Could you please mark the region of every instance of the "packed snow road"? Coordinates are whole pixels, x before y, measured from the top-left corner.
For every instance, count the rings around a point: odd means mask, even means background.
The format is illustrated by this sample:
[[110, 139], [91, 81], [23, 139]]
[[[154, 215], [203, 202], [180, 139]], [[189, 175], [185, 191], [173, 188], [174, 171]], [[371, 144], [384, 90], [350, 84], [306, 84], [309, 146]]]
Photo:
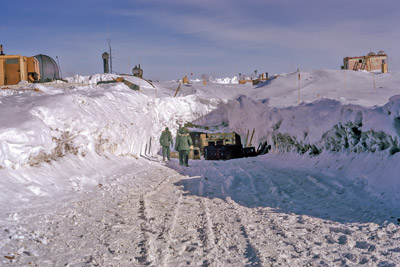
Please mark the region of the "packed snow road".
[[391, 215], [399, 214], [399, 209], [388, 204], [367, 192], [363, 183], [350, 181], [340, 177], [328, 177], [324, 175], [270, 165], [266, 159], [249, 158], [227, 161], [190, 161], [191, 167], [180, 167], [175, 159], [165, 164], [153, 159], [139, 159], [107, 178], [105, 183], [99, 184], [97, 190], [87, 194], [79, 200], [40, 214], [27, 212], [17, 216], [10, 214], [8, 222], [1, 228], [1, 266], [279, 266], [360, 266], [395, 266], [400, 263], [400, 226], [390, 223]]

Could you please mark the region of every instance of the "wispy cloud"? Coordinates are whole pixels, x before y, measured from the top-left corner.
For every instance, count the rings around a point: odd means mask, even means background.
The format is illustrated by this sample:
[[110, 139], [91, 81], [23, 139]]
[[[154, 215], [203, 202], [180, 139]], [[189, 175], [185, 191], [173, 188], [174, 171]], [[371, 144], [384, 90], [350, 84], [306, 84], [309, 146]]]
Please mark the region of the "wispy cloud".
[[[131, 16], [144, 20], [148, 20], [173, 35], [177, 34], [184, 35], [193, 41], [184, 43], [174, 42], [173, 37], [162, 36], [168, 40], [168, 45], [161, 50], [177, 53], [176, 47], [189, 53], [191, 49], [183, 49], [184, 45], [188, 45], [199, 54], [205, 45], [213, 48], [214, 55], [219, 53], [223, 54], [233, 50], [243, 53], [236, 56], [249, 57], [249, 53], [265, 54], [259, 58], [278, 60], [274, 54], [285, 55], [280, 61], [290, 60], [298, 63], [307, 59], [307, 66], [334, 68], [339, 68], [343, 57], [362, 55], [371, 51], [385, 50], [390, 53], [390, 58], [398, 58], [400, 55], [396, 48], [400, 38], [397, 29], [399, 19], [395, 13], [387, 12], [384, 18], [374, 14], [375, 8], [367, 8], [359, 1], [354, 1], [355, 4], [336, 7], [337, 11], [343, 9], [342, 13], [337, 18], [333, 16], [325, 18], [317, 15], [315, 20], [300, 12], [287, 14], [281, 13], [281, 18], [270, 14], [275, 10], [268, 9], [264, 1], [258, 1], [264, 11], [258, 12], [257, 16], [251, 16], [251, 10], [243, 8], [243, 1], [218, 1], [218, 9], [214, 2], [205, 2], [174, 0], [168, 9], [163, 6], [156, 8], [145, 7], [134, 11], [118, 10], [112, 11], [121, 16]], [[317, 7], [311, 7], [312, 12], [329, 13], [329, 10], [324, 10], [322, 6], [315, 1], [308, 1], [317, 3]], [[291, 1], [281, 1], [284, 11], [288, 10], [287, 5]], [[180, 4], [185, 5], [187, 9], [176, 8]], [[278, 67], [283, 62], [276, 62], [274, 66]], [[373, 0], [369, 0], [363, 4], [372, 4]], [[342, 0], [337, 3], [346, 4]], [[275, 1], [266, 1], [270, 4]]]
[[[205, 14], [188, 14], [177, 12], [172, 13], [158, 10], [141, 10], [132, 12], [126, 11], [120, 11], [120, 15], [131, 16], [139, 16], [153, 21], [176, 32], [183, 34], [191, 35], [199, 39], [215, 42], [223, 46], [226, 45], [252, 49], [264, 50], [268, 48], [278, 47], [290, 49], [317, 51], [335, 51], [352, 50], [348, 47], [365, 48], [393, 45], [399, 41], [399, 36], [393, 36], [393, 31], [392, 26], [386, 24], [386, 20], [372, 21], [367, 18], [363, 20], [349, 18], [345, 21], [332, 22], [328, 25], [319, 26], [318, 23], [286, 26], [271, 23], [263, 25], [262, 20], [255, 20], [251, 18], [235, 17], [210, 17]], [[392, 38], [388, 38], [389, 33]]]
[[[50, 1], [39, 15], [25, 9], [20, 10], [13, 4], [13, 10], [3, 13], [0, 19], [0, 30], [8, 51], [30, 54], [39, 52], [59, 56], [64, 66], [65, 72], [88, 74], [101, 71], [100, 55], [107, 49], [107, 25], [111, 37], [115, 58], [115, 69], [127, 73], [132, 66], [140, 61], [147, 66], [146, 73], [155, 72], [165, 78], [171, 76], [175, 77], [187, 68], [200, 72], [211, 69], [221, 71], [222, 75], [232, 75], [244, 69], [272, 69], [278, 72], [288, 71], [288, 65], [294, 65], [309, 68], [339, 68], [343, 57], [361, 55], [371, 51], [385, 50], [389, 55], [389, 67], [397, 65], [400, 70], [400, 53], [397, 47], [400, 40], [400, 33], [397, 29], [400, 22], [397, 12], [400, 8], [400, 3], [396, 0], [338, 0], [332, 1], [310, 0], [303, 1], [283, 0], [168, 0], [115, 0], [111, 2], [103, 0], [92, 0], [81, 3], [76, 0], [60, 3], [60, 6]], [[20, 21], [11, 19], [15, 10], [22, 12]], [[47, 1], [39, 0], [43, 5]], [[25, 45], [27, 39], [31, 45]], [[33, 18], [37, 23], [32, 24]]]

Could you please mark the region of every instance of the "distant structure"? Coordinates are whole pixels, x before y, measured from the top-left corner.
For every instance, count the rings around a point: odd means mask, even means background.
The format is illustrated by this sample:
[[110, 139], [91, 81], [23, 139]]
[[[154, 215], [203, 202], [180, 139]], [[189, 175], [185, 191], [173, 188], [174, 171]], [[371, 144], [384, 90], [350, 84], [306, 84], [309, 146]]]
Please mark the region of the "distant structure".
[[106, 52], [105, 51], [102, 55], [103, 63], [104, 73], [109, 73], [109, 54]]
[[346, 57], [343, 59], [344, 65], [340, 68], [345, 69], [353, 70], [357, 71], [359, 70], [374, 71], [379, 71], [385, 74], [388, 70], [388, 58], [387, 54], [383, 51], [380, 51], [376, 54], [373, 52], [368, 53], [366, 56], [352, 57]]
[[39, 82], [50, 82], [55, 80], [60, 79], [60, 72], [58, 64], [54, 61], [54, 59], [49, 56], [41, 54], [34, 56], [38, 62], [39, 63], [40, 71], [40, 77]]
[[[249, 78], [251, 77], [246, 77], [246, 76], [239, 73], [239, 84], [253, 83], [253, 85], [257, 84], [261, 82], [266, 81], [269, 79], [268, 76], [268, 72], [263, 73], [259, 74], [258, 79], [256, 75], [254, 79]], [[257, 74], [257, 71], [255, 71], [255, 74]]]
[[34, 57], [29, 57], [18, 55], [6, 55], [3, 51], [3, 47], [4, 46], [0, 45], [0, 86], [7, 85], [17, 85], [20, 81], [37, 82], [39, 81], [40, 75], [39, 61]]
[[139, 66], [135, 65], [135, 66], [132, 70], [132, 72], [133, 76], [141, 78], [143, 78], [143, 71], [140, 66], [140, 63]]

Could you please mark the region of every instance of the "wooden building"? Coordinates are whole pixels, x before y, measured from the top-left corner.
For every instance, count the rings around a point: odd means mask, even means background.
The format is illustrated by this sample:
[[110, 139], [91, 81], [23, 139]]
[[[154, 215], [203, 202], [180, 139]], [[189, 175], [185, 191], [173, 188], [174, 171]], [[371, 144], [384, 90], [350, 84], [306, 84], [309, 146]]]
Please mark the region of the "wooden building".
[[342, 67], [342, 69], [356, 70], [377, 71], [384, 73], [388, 71], [388, 57], [384, 51], [379, 51], [378, 54], [373, 53], [375, 52], [370, 52], [369, 54], [365, 56], [353, 57], [347, 57], [343, 59], [344, 64]]
[[17, 55], [0, 55], [0, 86], [7, 85], [15, 85], [22, 81], [30, 81], [28, 82], [38, 81], [40, 77], [39, 62], [35, 57], [28, 57]]

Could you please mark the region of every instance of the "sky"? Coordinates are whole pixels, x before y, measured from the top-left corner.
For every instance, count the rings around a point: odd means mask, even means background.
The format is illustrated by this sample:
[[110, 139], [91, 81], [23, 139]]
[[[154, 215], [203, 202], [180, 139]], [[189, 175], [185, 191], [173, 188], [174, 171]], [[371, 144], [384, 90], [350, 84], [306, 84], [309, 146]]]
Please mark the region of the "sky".
[[253, 74], [255, 70], [272, 74], [285, 73], [299, 70], [330, 69], [340, 69], [344, 57], [365, 55], [370, 52], [385, 51], [389, 57], [389, 71], [400, 71], [400, 33], [398, 29], [400, 22], [400, 0], [302, 0], [114, 0], [73, 0], [65, 1], [43, 0], [31, 1], [0, 0], [0, 41], [6, 54], [18, 54], [26, 56], [45, 54], [59, 61], [63, 78], [76, 74], [89, 75], [103, 72], [102, 54], [108, 50], [108, 39], [112, 40], [113, 72], [130, 74], [134, 66], [140, 63], [144, 71], [144, 78], [155, 80], [175, 80], [187, 75], [192, 78], [199, 78], [204, 74], [216, 77], [232, 77], [239, 74]]

